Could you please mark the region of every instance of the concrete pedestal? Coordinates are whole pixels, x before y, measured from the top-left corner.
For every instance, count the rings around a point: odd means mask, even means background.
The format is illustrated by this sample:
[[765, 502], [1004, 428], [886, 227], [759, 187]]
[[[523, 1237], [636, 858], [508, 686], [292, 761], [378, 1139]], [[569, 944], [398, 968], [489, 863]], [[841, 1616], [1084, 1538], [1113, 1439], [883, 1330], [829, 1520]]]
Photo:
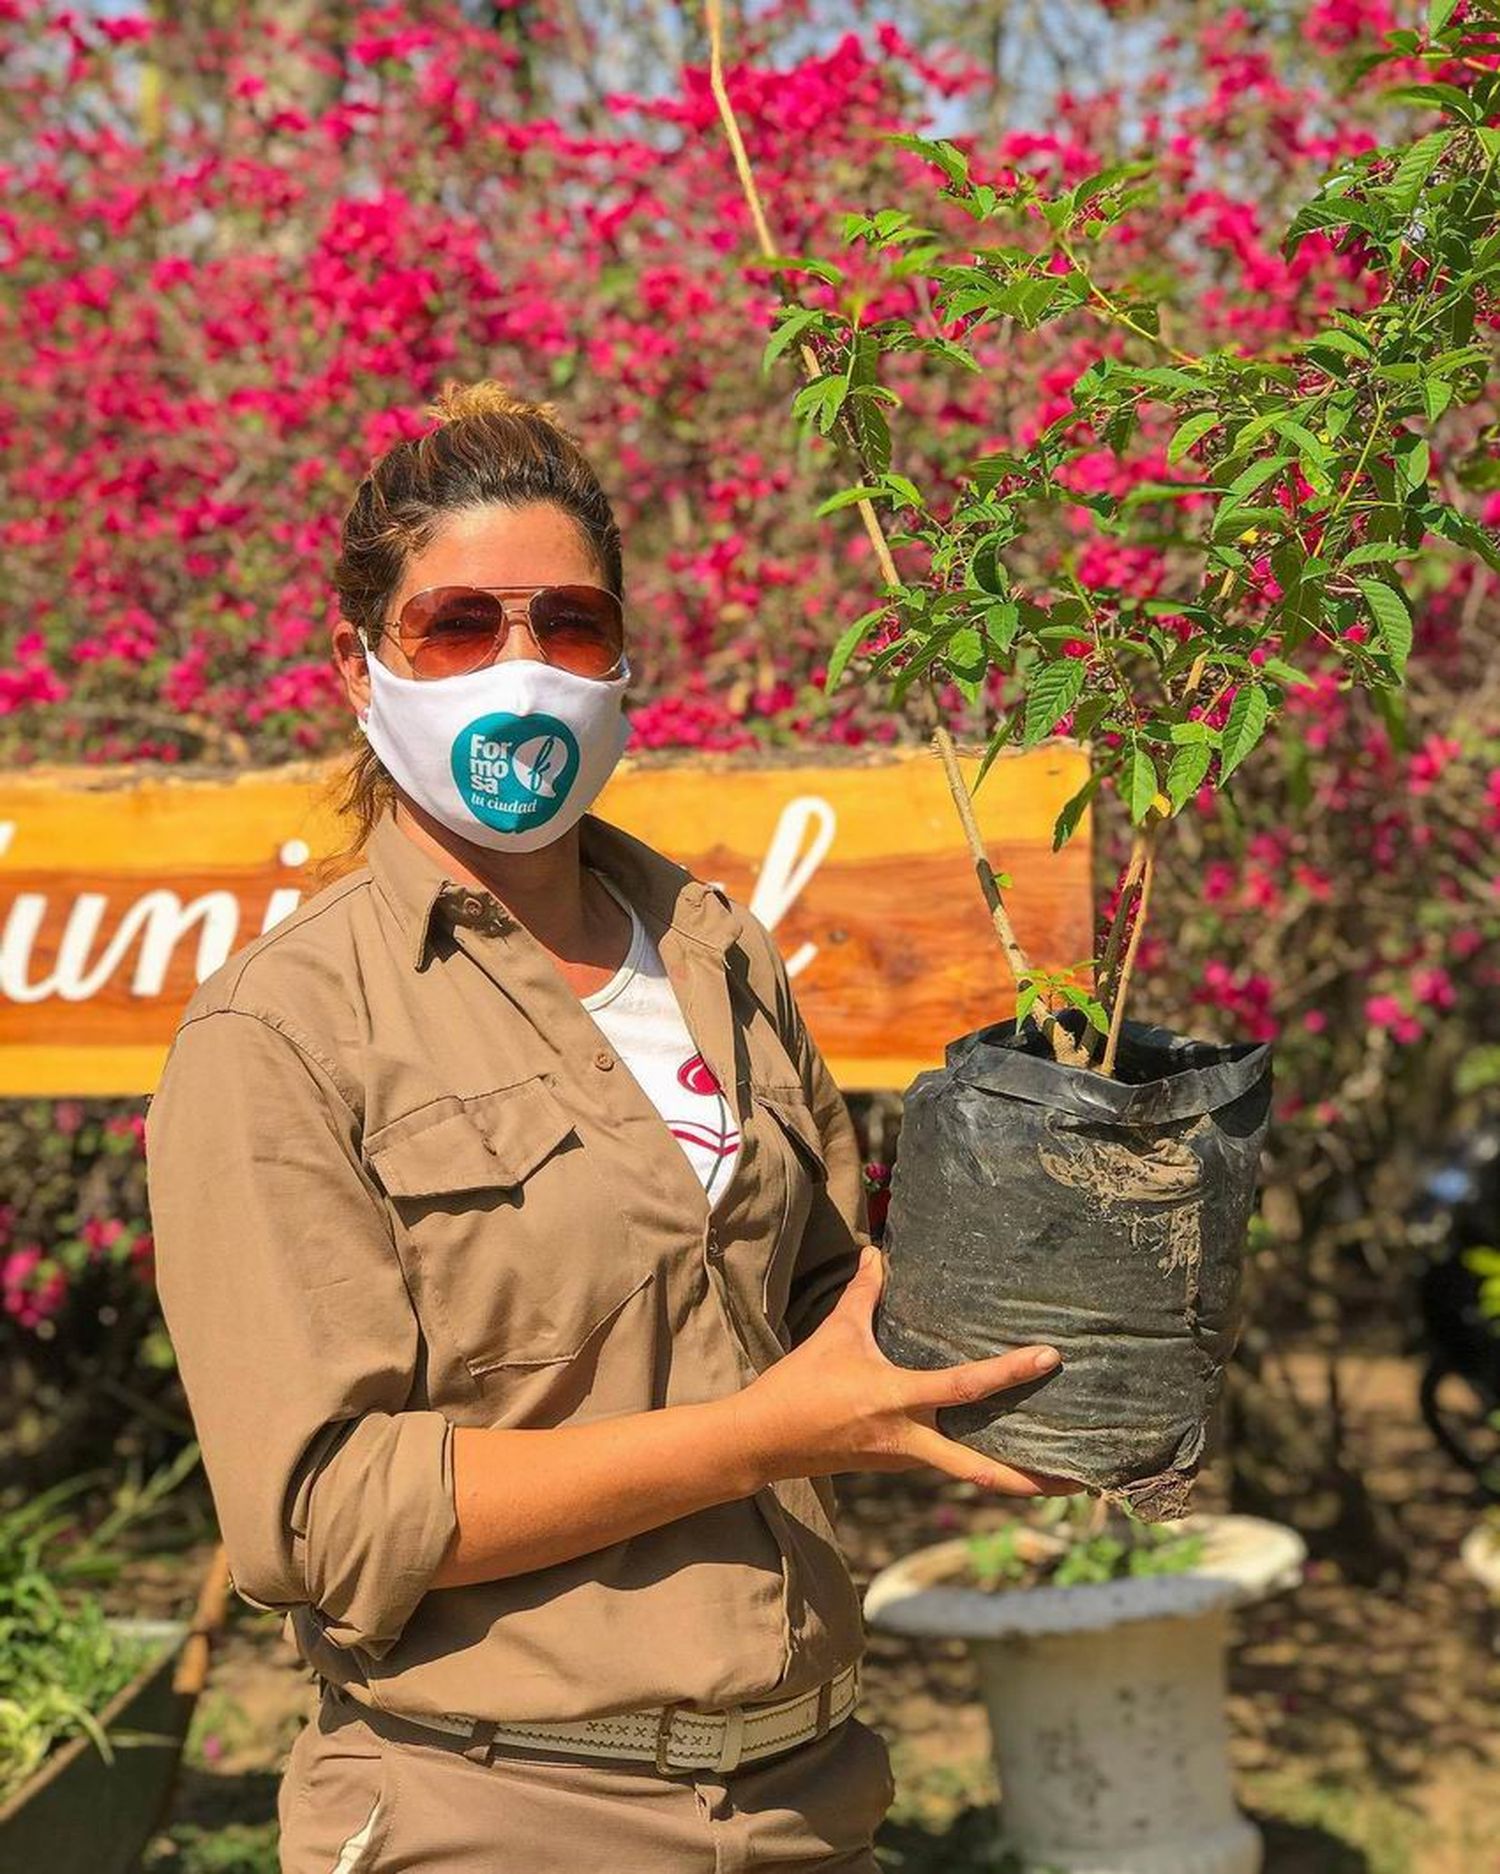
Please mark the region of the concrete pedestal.
[[1204, 1557], [1192, 1571], [1091, 1586], [987, 1591], [954, 1581], [966, 1553], [962, 1539], [921, 1550], [877, 1574], [866, 1593], [865, 1612], [871, 1626], [906, 1634], [964, 1638], [974, 1651], [1002, 1795], [1002, 1845], [1029, 1874], [1260, 1874], [1261, 1838], [1233, 1803], [1224, 1702], [1228, 1610], [1297, 1582], [1306, 1549], [1294, 1531], [1256, 1518], [1204, 1516], [1180, 1524], [1205, 1536]]

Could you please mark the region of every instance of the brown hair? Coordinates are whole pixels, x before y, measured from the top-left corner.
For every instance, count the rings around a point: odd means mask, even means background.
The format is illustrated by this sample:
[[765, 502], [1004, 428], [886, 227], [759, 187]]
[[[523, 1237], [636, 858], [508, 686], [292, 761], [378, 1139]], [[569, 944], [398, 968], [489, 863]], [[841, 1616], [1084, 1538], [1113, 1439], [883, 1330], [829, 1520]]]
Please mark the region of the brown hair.
[[[425, 413], [437, 426], [400, 442], [374, 461], [358, 486], [342, 525], [341, 549], [332, 574], [342, 616], [374, 640], [413, 555], [425, 549], [451, 514], [492, 504], [513, 508], [533, 502], [551, 502], [571, 517], [595, 559], [605, 585], [624, 597], [621, 537], [607, 497], [576, 437], [564, 427], [555, 404], [517, 398], [493, 378], [467, 383], [448, 378]], [[347, 869], [394, 798], [394, 782], [365, 737], [354, 730], [348, 769], [334, 783], [344, 787], [335, 811], [354, 822], [346, 847], [324, 859], [317, 871], [325, 879]]]

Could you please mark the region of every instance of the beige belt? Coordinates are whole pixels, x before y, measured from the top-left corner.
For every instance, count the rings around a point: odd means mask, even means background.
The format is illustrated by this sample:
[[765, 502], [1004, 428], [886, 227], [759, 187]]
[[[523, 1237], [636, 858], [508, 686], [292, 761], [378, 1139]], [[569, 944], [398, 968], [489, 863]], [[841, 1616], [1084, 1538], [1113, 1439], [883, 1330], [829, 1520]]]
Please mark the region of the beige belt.
[[660, 1773], [673, 1768], [711, 1768], [723, 1772], [742, 1762], [777, 1753], [822, 1735], [853, 1713], [859, 1694], [859, 1661], [802, 1696], [708, 1712], [671, 1705], [597, 1717], [554, 1722], [499, 1723], [451, 1714], [398, 1714], [401, 1722], [462, 1736], [478, 1747], [501, 1741], [582, 1756], [622, 1757], [653, 1762]]

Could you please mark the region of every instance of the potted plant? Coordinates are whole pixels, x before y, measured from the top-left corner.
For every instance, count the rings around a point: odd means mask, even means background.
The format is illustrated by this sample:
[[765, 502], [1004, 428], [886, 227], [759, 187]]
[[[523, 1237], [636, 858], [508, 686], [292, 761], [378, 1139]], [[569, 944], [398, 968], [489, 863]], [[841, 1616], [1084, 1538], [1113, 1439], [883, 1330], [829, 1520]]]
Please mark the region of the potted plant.
[[[841, 446], [857, 478], [817, 511], [857, 507], [885, 583], [877, 603], [845, 629], [828, 660], [825, 689], [852, 674], [916, 710], [943, 765], [987, 911], [1017, 987], [1014, 1014], [947, 1043], [944, 1064], [907, 1088], [884, 1240], [890, 1267], [875, 1326], [882, 1349], [903, 1365], [942, 1366], [1038, 1340], [1061, 1348], [1061, 1370], [1005, 1397], [940, 1411], [939, 1428], [1006, 1461], [1076, 1480], [1155, 1519], [1183, 1514], [1237, 1326], [1245, 1236], [1270, 1109], [1271, 1057], [1267, 1043], [1213, 1044], [1126, 1016], [1155, 878], [1180, 815], [1229, 787], [1315, 659], [1369, 693], [1393, 726], [1414, 630], [1405, 570], [1431, 536], [1500, 570], [1497, 541], [1454, 503], [1455, 483], [1487, 473], [1494, 437], [1472, 414], [1489, 385], [1500, 270], [1500, 77], [1490, 60], [1500, 17], [1493, 0], [1432, 6], [1425, 34], [1397, 32], [1372, 60], [1432, 66], [1437, 82], [1400, 86], [1392, 100], [1438, 113], [1434, 129], [1343, 163], [1286, 227], [1284, 252], [1319, 235], [1365, 295], [1280, 350], [1188, 349], [1176, 342], [1170, 278], [1140, 270], [1133, 240], [1152, 187], [1148, 164], [1109, 168], [1059, 193], [1003, 169], [984, 179], [953, 141], [901, 134], [891, 140], [930, 164], [940, 199], [846, 214], [841, 231], [859, 276], [826, 257], [778, 255], [723, 85], [716, 0], [709, 0], [712, 83], [759, 236], [762, 267], [806, 285], [779, 308], [762, 366], [795, 352], [808, 379], [791, 404], [796, 421]], [[1006, 911], [1008, 880], [983, 849], [970, 799], [1003, 752], [1064, 733], [1090, 745], [1091, 775], [1056, 821], [1055, 847], [1078, 835], [1101, 792], [1116, 798], [1132, 830], [1129, 856], [1097, 919], [1097, 954], [1065, 971], [1029, 957]], [[1027, 441], [970, 458], [952, 488], [923, 487], [893, 466], [892, 391], [881, 369], [1004, 370], [995, 336], [1067, 320], [1100, 333], [1097, 354], [1072, 385], [1068, 409]], [[1162, 554], [1157, 591], [1079, 579], [1068, 547], [1033, 537], [1044, 511], [1084, 510], [1095, 533]], [[970, 783], [945, 716], [940, 681], [994, 723]]]
[[0, 1517], [0, 1874], [129, 1874], [167, 1807], [191, 1712], [206, 1670], [208, 1637], [221, 1621], [228, 1587], [221, 1549], [207, 1575], [193, 1621], [110, 1616], [96, 1595], [77, 1591], [80, 1583], [110, 1579], [120, 1564], [110, 1546], [126, 1524], [158, 1502], [199, 1458], [192, 1444], [130, 1501], [118, 1506], [90, 1535], [66, 1545], [61, 1540], [74, 1524], [59, 1503], [95, 1481], [92, 1476], [68, 1480]]
[[1230, 1609], [1297, 1582], [1306, 1552], [1300, 1536], [1279, 1525], [1244, 1516], [1193, 1516], [1161, 1529], [1113, 1508], [1101, 1521], [1095, 1504], [1053, 1499], [1035, 1517], [921, 1549], [877, 1573], [866, 1592], [865, 1614], [873, 1626], [906, 1635], [963, 1638], [974, 1657], [1002, 1789], [1000, 1853], [1006, 1868], [1084, 1874], [1257, 1874], [1263, 1853], [1258, 1833], [1233, 1803], [1224, 1704], [1226, 1642]]

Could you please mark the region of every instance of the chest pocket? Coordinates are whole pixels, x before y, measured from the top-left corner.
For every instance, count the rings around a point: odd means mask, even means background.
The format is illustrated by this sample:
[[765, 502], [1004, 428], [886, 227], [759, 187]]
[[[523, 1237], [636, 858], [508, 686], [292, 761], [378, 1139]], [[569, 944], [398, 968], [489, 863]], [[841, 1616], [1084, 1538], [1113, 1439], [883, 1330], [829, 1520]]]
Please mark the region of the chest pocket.
[[435, 1338], [454, 1346], [474, 1378], [502, 1368], [544, 1367], [578, 1358], [652, 1278], [653, 1270], [632, 1256], [629, 1230], [600, 1170], [545, 1076], [539, 1075], [473, 1097], [447, 1096], [366, 1138], [366, 1157], [401, 1221], [409, 1283], [420, 1316], [432, 1324]]
[[822, 1141], [815, 1116], [801, 1087], [750, 1085], [757, 1119], [766, 1135], [782, 1190], [781, 1223], [770, 1243], [761, 1282], [762, 1305], [772, 1327], [779, 1329], [785, 1312], [798, 1254], [812, 1207], [828, 1176]]

